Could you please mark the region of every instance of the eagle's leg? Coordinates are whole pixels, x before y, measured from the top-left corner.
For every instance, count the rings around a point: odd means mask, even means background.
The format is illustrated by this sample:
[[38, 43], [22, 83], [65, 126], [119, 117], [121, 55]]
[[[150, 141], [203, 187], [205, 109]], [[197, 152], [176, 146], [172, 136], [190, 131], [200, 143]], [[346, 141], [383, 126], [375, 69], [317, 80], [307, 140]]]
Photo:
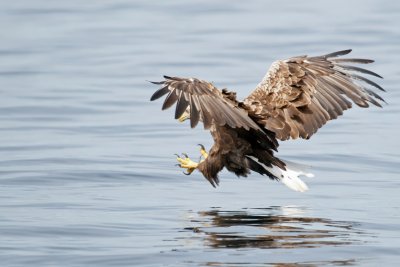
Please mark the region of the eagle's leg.
[[198, 163], [191, 160], [187, 155], [188, 154], [183, 154], [184, 157], [183, 158], [176, 154], [177, 158], [177, 160], [180, 164], [179, 166], [182, 168], [188, 169], [187, 170], [186, 174], [184, 171], [184, 174], [189, 175], [198, 167]]
[[[208, 156], [208, 154], [205, 149], [205, 148], [201, 143], [200, 145], [199, 143], [201, 156], [200, 155], [199, 163], [193, 161], [189, 158], [187, 154], [181, 154], [184, 156], [183, 158], [176, 154], [177, 158], [177, 160], [180, 164], [179, 166], [182, 168], [188, 169], [187, 170], [186, 174], [184, 171], [184, 174], [189, 175], [198, 167], [198, 164], [205, 160]], [[203, 157], [204, 157], [204, 159], [200, 158]]]

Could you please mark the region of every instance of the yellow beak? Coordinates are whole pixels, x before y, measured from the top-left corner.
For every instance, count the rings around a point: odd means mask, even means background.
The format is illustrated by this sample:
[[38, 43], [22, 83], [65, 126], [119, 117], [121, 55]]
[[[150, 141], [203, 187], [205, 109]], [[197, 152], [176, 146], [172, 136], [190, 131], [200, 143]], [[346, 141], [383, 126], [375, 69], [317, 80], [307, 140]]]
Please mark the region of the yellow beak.
[[181, 123], [188, 119], [189, 119], [190, 115], [186, 110], [178, 119], [180, 123], [181, 121]]

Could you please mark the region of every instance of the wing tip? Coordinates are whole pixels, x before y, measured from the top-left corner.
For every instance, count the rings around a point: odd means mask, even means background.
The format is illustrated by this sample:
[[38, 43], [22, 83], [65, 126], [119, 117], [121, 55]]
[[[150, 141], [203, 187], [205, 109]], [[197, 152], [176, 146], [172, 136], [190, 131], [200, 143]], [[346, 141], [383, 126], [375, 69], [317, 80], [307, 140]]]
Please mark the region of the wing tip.
[[181, 81], [185, 79], [184, 78], [176, 77], [165, 75], [162, 76], [167, 80], [177, 81]]
[[325, 58], [329, 58], [336, 57], [344, 55], [346, 55], [352, 52], [352, 49], [344, 49], [346, 50], [342, 50], [331, 53], [324, 55]]
[[158, 82], [147, 80], [145, 80], [148, 82], [153, 84], [160, 85], [166, 83], [163, 81]]
[[160, 98], [169, 92], [169, 90], [167, 86], [163, 87], [159, 89], [151, 96], [150, 101], [153, 101]]

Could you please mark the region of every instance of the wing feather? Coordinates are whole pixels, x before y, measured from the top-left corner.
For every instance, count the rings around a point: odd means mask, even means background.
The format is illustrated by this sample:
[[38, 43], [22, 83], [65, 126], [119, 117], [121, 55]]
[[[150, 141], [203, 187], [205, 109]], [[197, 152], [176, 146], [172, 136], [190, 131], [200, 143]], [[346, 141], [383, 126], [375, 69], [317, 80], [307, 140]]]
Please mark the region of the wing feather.
[[176, 103], [175, 116], [177, 120], [190, 106], [190, 113], [191, 127], [193, 128], [197, 125], [199, 121], [203, 121], [204, 128], [208, 129], [214, 124], [220, 126], [227, 125], [233, 128], [243, 128], [247, 130], [251, 128], [259, 131], [264, 132], [257, 123], [256, 123], [249, 117], [247, 112], [236, 103], [226, 98], [220, 90], [210, 83], [205, 81], [193, 78], [185, 78], [164, 76], [165, 80], [161, 82], [154, 82], [157, 84], [161, 84], [162, 88], [158, 90], [151, 96], [150, 100], [155, 100], [169, 93], [164, 101], [162, 108], [164, 110], [172, 106]]
[[383, 98], [370, 89], [364, 87], [363, 85], [368, 85], [383, 91], [382, 87], [376, 83], [356, 73], [366, 74], [381, 78], [379, 74], [366, 69], [344, 64], [366, 64], [374, 62], [373, 60], [356, 58], [341, 58], [339, 57], [351, 53], [350, 49], [315, 57], [301, 56], [274, 62], [264, 78], [256, 88], [243, 102], [246, 106], [250, 116], [267, 129], [276, 133], [277, 138], [283, 140], [301, 138], [309, 138], [328, 121], [334, 119], [343, 114], [344, 111], [352, 107], [351, 101], [361, 107], [368, 107], [370, 103], [381, 108], [380, 100], [384, 102]]
[[[356, 80], [359, 80], [364, 82], [368, 84], [373, 86], [382, 91], [385, 91], [381, 86], [374, 82], [362, 76], [356, 75], [357, 74], [352, 74], [351, 77], [352, 78]], [[383, 102], [383, 99], [379, 99], [382, 100]]]
[[176, 89], [172, 89], [166, 98], [163, 104], [162, 109], [163, 110], [167, 109], [173, 105], [175, 104], [175, 103], [178, 99], [177, 91]]
[[200, 119], [200, 104], [197, 97], [192, 95], [190, 97], [190, 101], [191, 111], [190, 109], [191, 120], [190, 118], [191, 128], [197, 127], [196, 126]]
[[[164, 86], [166, 87], [163, 87], [158, 90], [152, 95], [151, 100], [152, 101], [153, 101], [161, 97], [170, 92], [170, 89], [169, 91], [168, 86]], [[154, 83], [153, 81], [152, 83]]]
[[[199, 101], [202, 118], [203, 119], [204, 129], [210, 129], [213, 123], [213, 118], [211, 114], [209, 112], [207, 108], [205, 103], [206, 103], [202, 96], [198, 97], [200, 98]], [[201, 98], [201, 102], [200, 100]]]
[[366, 74], [368, 74], [379, 78], [383, 78], [383, 77], [376, 73], [369, 70], [354, 66], [350, 66], [346, 65], [337, 64], [337, 66], [345, 70], [347, 70], [359, 72]]
[[347, 50], [343, 50], [339, 51], [324, 55], [324, 56], [321, 57], [323, 58], [329, 58], [345, 55], [349, 54], [352, 50], [353, 49], [345, 49]]
[[343, 62], [350, 63], [367, 64], [375, 62], [373, 61], [375, 60], [366, 59], [350, 58], [341, 58], [337, 59], [329, 59], [333, 62], [338, 63]]
[[177, 119], [182, 116], [182, 115], [185, 111], [189, 105], [190, 103], [187, 96], [185, 96], [185, 91], [180, 91], [180, 94], [178, 98], [177, 105], [176, 103], [175, 119]]

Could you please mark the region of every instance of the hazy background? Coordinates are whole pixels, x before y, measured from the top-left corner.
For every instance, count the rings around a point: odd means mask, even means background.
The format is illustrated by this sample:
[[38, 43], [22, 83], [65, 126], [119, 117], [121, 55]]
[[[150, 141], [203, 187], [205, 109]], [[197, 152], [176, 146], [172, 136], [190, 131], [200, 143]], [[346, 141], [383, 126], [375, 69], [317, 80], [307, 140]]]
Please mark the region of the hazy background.
[[[393, 266], [399, 262], [400, 238], [399, 158], [400, 72], [398, 67], [400, 48], [400, 4], [395, 1], [207, 1], [50, 1], [32, 0], [10, 1], [0, 0], [0, 259], [3, 266], [341, 266]], [[380, 83], [388, 92], [380, 94], [389, 102], [382, 108], [349, 110], [340, 120], [329, 123], [310, 140], [281, 143], [279, 156], [311, 165], [316, 177], [306, 180], [311, 190], [303, 194], [293, 192], [282, 185], [255, 174], [246, 179], [238, 179], [228, 172], [221, 173], [221, 186], [214, 190], [198, 172], [185, 177], [177, 167], [173, 153], [188, 152], [194, 159], [199, 155], [197, 144], [212, 145], [210, 134], [200, 128], [194, 130], [173, 120], [173, 111], [161, 112], [161, 101], [149, 102], [150, 95], [158, 88], [145, 80], [160, 80], [163, 75], [192, 76], [211, 81], [221, 88], [236, 90], [241, 98], [246, 96], [261, 79], [273, 61], [302, 54], [318, 55], [348, 48], [355, 49], [351, 56], [376, 59], [376, 63], [367, 67], [385, 77]]]

